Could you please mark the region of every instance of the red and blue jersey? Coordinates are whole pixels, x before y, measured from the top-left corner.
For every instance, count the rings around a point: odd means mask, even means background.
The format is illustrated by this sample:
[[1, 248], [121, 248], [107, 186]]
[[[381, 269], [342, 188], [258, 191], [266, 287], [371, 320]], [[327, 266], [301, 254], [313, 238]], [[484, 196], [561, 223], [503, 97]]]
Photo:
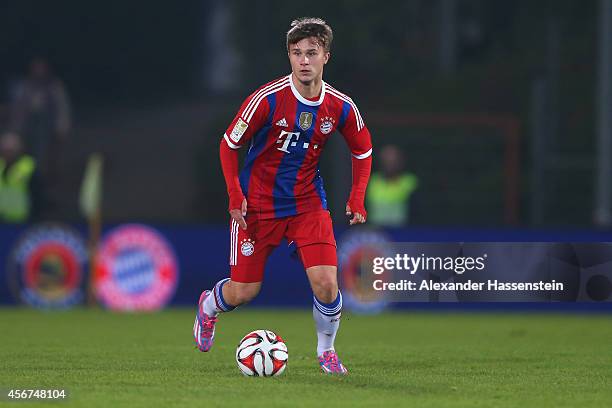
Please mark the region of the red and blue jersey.
[[262, 86], [247, 98], [224, 135], [224, 140], [231, 149], [237, 149], [248, 143], [248, 150], [243, 168], [240, 174], [240, 185], [248, 203], [249, 214], [264, 219], [286, 217], [327, 208], [326, 195], [319, 169], [319, 159], [330, 136], [337, 130], [343, 135], [353, 156], [357, 159], [367, 159], [372, 153], [371, 136], [355, 104], [349, 97], [323, 82], [320, 96], [314, 100], [307, 99], [300, 95], [292, 81], [292, 74]]

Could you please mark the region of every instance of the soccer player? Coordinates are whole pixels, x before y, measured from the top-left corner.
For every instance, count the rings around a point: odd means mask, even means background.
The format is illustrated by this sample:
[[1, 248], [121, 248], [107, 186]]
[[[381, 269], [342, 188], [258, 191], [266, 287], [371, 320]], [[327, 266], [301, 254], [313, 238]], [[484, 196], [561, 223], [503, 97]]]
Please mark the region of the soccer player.
[[[287, 35], [287, 50], [292, 72], [259, 88], [246, 99], [221, 140], [220, 157], [229, 197], [230, 229], [230, 277], [220, 281], [210, 290], [205, 290], [200, 297], [194, 327], [194, 337], [199, 350], [208, 351], [213, 344], [215, 325], [219, 314], [228, 312], [254, 298], [260, 290], [266, 261], [271, 252], [283, 239], [295, 243], [313, 292], [313, 314], [318, 338], [317, 353], [321, 369], [325, 373], [345, 375], [347, 371], [334, 349], [334, 342], [339, 326], [343, 299], [338, 288], [336, 245], [322, 179], [318, 167], [319, 158], [330, 136], [337, 130], [342, 134], [352, 154], [352, 189], [345, 209], [350, 225], [365, 223], [367, 214], [363, 204], [371, 169], [371, 136], [355, 104], [351, 99], [322, 80], [324, 66], [328, 63], [333, 35], [330, 27], [320, 18], [302, 18], [293, 21]], [[248, 143], [249, 147], [243, 168], [239, 174], [237, 149]]]

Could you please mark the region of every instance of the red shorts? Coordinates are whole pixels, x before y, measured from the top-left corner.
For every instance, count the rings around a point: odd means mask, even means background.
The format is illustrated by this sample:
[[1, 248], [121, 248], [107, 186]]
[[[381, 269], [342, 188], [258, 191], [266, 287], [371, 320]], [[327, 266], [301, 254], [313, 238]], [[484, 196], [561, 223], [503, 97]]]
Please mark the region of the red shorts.
[[262, 220], [247, 216], [247, 230], [243, 230], [232, 218], [230, 222], [230, 258], [231, 280], [238, 282], [262, 282], [266, 261], [274, 248], [280, 244], [283, 238], [296, 244], [300, 258], [305, 268], [321, 265], [330, 265], [337, 266], [336, 246], [330, 213], [326, 210], [321, 210], [278, 219], [268, 219]]

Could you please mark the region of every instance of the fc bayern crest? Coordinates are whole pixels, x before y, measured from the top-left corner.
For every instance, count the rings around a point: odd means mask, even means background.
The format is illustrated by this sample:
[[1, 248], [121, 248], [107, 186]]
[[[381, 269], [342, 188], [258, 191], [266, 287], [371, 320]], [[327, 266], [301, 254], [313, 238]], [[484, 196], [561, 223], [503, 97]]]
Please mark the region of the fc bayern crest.
[[320, 127], [320, 130], [322, 134], [328, 134], [332, 131], [334, 123], [334, 122], [333, 118], [329, 117], [324, 117], [322, 120]]
[[242, 255], [247, 256], [251, 256], [254, 252], [255, 250], [254, 243], [256, 243], [249, 238], [246, 239], [244, 239], [241, 243], [241, 251]]
[[43, 224], [26, 230], [14, 247], [8, 259], [8, 274], [15, 294], [22, 301], [32, 306], [45, 309], [64, 308], [70, 307], [82, 301], [83, 297], [82, 283], [84, 274], [87, 269], [88, 259], [86, 246], [84, 241], [78, 233], [67, 227], [59, 224]]
[[135, 224], [131, 224], [114, 229], [107, 234], [97, 254], [95, 269], [95, 293], [99, 300], [107, 307], [114, 310], [139, 311], [150, 311], [162, 308], [169, 302], [175, 292], [178, 281], [178, 264], [173, 250], [170, 245], [159, 232], [147, 226]]

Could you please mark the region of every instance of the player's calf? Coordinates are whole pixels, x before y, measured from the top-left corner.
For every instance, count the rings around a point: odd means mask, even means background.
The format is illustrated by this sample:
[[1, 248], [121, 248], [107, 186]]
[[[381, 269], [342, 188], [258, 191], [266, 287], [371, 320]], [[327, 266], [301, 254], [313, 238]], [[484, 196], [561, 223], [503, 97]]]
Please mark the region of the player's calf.
[[249, 302], [256, 297], [260, 290], [261, 286], [261, 282], [241, 282], [231, 281], [223, 287], [223, 298], [226, 303], [236, 306], [242, 305]]

